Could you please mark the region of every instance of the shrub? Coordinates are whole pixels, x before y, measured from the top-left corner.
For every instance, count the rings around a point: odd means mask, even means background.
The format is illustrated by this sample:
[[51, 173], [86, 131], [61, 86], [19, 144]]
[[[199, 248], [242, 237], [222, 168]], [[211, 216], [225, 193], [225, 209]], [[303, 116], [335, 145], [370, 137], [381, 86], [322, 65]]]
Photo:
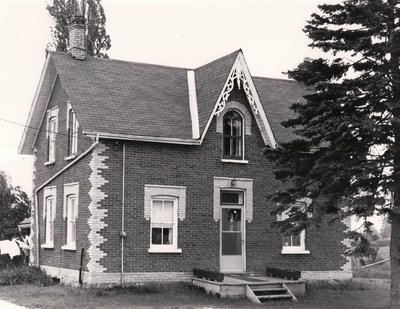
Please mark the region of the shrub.
[[329, 280], [327, 281], [312, 281], [308, 283], [307, 284], [307, 289], [312, 290], [326, 290], [347, 291], [351, 291], [364, 290], [366, 289], [363, 284], [350, 280]]
[[14, 285], [29, 284], [33, 284], [37, 286], [46, 286], [53, 285], [54, 283], [51, 277], [38, 268], [29, 266], [21, 266], [19, 267], [14, 267], [5, 269], [0, 271], [0, 285]]
[[9, 254], [1, 254], [0, 257], [0, 270], [6, 269], [11, 267], [14, 266], [12, 259], [11, 259]]

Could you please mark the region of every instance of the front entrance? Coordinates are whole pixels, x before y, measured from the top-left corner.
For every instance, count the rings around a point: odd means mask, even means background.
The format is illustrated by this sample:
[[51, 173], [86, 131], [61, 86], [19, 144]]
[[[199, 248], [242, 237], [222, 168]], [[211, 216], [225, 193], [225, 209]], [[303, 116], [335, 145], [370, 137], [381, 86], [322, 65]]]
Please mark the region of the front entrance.
[[239, 191], [222, 191], [221, 194], [221, 238], [220, 261], [221, 263], [220, 268], [221, 272], [242, 272], [245, 270], [244, 263], [244, 229], [243, 210], [244, 206], [243, 201], [243, 192]]

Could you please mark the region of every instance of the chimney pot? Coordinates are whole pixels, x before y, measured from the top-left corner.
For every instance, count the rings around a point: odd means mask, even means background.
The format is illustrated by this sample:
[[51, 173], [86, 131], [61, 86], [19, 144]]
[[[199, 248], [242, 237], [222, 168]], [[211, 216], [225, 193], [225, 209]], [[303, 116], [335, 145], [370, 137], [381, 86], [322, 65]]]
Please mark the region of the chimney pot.
[[86, 56], [85, 35], [85, 20], [83, 16], [74, 15], [70, 20], [68, 24], [68, 30], [69, 36], [68, 47], [67, 52], [74, 58], [80, 60], [85, 60]]

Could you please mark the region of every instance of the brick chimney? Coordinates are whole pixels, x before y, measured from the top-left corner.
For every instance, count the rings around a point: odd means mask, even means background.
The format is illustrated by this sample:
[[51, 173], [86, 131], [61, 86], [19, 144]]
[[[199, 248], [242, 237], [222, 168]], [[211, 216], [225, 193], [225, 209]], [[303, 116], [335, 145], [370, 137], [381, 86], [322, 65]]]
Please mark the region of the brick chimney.
[[83, 16], [75, 15], [70, 20], [68, 24], [69, 41], [67, 50], [70, 55], [74, 58], [80, 60], [85, 60], [86, 56], [85, 24], [85, 20]]

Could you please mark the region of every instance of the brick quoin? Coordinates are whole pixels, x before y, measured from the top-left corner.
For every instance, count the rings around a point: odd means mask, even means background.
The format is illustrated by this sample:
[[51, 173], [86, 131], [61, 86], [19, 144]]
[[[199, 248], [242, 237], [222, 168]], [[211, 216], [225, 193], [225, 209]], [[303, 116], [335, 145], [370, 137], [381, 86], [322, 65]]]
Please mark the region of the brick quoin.
[[[125, 219], [124, 270], [127, 274], [125, 280], [137, 281], [149, 272], [148, 280], [160, 280], [164, 272], [167, 279], [181, 278], [195, 268], [218, 271], [220, 260], [220, 222], [215, 222], [213, 215], [213, 177], [225, 177], [248, 178], [253, 180], [253, 221], [245, 223], [246, 231], [246, 272], [264, 272], [267, 266], [314, 272], [342, 272], [348, 260], [342, 255], [345, 249], [344, 238], [345, 223], [339, 222], [325, 225], [321, 228], [311, 227], [306, 232], [306, 248], [311, 253], [306, 255], [281, 255], [282, 237], [272, 224], [278, 218], [270, 213], [276, 204], [266, 198], [283, 184], [274, 179], [273, 168], [261, 153], [265, 146], [251, 108], [243, 91], [235, 88], [228, 99], [244, 104], [251, 116], [251, 135], [245, 135], [245, 157], [249, 164], [222, 163], [222, 133], [216, 132], [216, 115], [213, 119], [201, 146], [180, 145], [134, 141], [100, 140], [103, 167], [96, 170], [96, 177], [102, 181], [97, 189], [106, 195], [98, 201], [96, 208], [107, 210], [106, 215], [96, 221], [101, 226], [94, 232], [90, 224], [94, 219], [89, 207], [93, 202], [92, 191], [94, 170], [90, 166], [95, 154], [91, 152], [49, 184], [57, 187], [57, 203], [53, 249], [40, 249], [40, 264], [54, 274], [60, 269], [79, 270], [81, 247], [86, 251], [83, 269], [93, 283], [105, 280], [101, 273], [110, 274], [116, 283], [121, 269], [121, 239], [123, 142], [126, 148], [125, 177]], [[150, 237], [150, 222], [144, 218], [144, 188], [146, 184], [155, 185], [186, 186], [186, 218], [178, 223], [178, 248], [182, 248], [182, 253], [149, 253]], [[70, 162], [65, 160], [67, 156], [67, 133], [66, 129], [67, 97], [61, 85], [57, 80], [47, 109], [58, 107], [58, 134], [56, 140], [56, 162], [45, 166], [47, 149], [46, 134], [46, 121], [43, 122], [35, 144], [36, 152], [34, 183], [36, 189]], [[65, 244], [66, 223], [62, 216], [64, 183], [79, 182], [79, 208], [76, 226], [76, 251], [61, 250], [61, 246]], [[40, 226], [39, 245], [44, 243], [45, 227], [43, 216], [43, 189], [38, 194], [38, 214]], [[95, 141], [84, 136], [80, 129], [77, 157], [88, 149]], [[89, 237], [100, 236], [105, 241], [100, 241], [95, 251]], [[101, 270], [97, 278], [90, 267]], [[69, 276], [73, 279], [76, 274], [72, 272]], [[36, 234], [36, 221], [33, 227]]]

